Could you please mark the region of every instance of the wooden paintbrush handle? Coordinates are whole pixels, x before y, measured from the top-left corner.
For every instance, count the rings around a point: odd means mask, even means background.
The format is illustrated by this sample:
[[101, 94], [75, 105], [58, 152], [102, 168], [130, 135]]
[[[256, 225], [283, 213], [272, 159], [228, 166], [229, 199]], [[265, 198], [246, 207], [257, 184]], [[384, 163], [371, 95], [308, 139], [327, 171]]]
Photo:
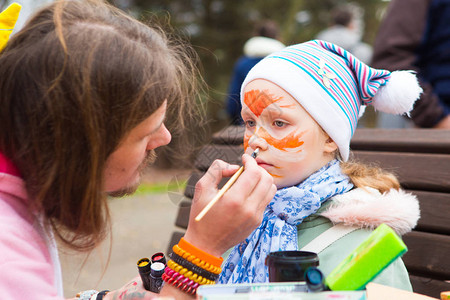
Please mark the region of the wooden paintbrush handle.
[[[238, 170], [227, 182], [219, 191], [217, 194], [204, 208], [197, 216], [194, 221], [200, 221], [203, 217], [210, 209], [223, 195], [235, 182], [242, 173], [244, 169], [244, 165], [238, 169]], [[251, 155], [255, 159], [259, 152], [259, 148], [258, 147]]]
[[243, 166], [238, 169], [238, 170], [227, 182], [219, 191], [216, 195], [204, 208], [197, 216], [194, 221], [200, 221], [203, 217], [210, 209], [223, 195], [235, 182], [242, 173], [244, 169], [244, 167]]

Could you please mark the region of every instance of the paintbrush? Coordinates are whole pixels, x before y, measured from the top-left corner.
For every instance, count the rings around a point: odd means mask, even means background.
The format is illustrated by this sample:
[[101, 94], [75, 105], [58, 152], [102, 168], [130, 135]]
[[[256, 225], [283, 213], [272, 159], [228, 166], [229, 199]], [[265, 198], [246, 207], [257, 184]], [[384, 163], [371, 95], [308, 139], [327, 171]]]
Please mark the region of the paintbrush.
[[[238, 170], [227, 182], [219, 191], [217, 194], [204, 208], [197, 216], [194, 221], [200, 221], [203, 217], [211, 208], [236, 181], [242, 173], [244, 169], [244, 166], [241, 166]], [[254, 158], [256, 158], [259, 152], [259, 148], [258, 148], [250, 155]]]

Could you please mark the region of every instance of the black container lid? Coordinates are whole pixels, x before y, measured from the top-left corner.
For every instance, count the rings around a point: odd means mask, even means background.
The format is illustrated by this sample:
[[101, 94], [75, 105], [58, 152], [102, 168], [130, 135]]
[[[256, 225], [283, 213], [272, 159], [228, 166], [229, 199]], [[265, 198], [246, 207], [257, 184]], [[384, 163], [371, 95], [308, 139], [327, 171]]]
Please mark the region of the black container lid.
[[149, 259], [147, 258], [141, 258], [137, 263], [138, 269], [142, 272], [146, 273], [150, 271], [151, 267], [151, 263]]
[[313, 252], [303, 251], [279, 251], [275, 252], [271, 252], [267, 258], [268, 260], [272, 261], [276, 261], [276, 263], [293, 263], [297, 262], [310, 263], [314, 263], [319, 262], [319, 259], [317, 254]]

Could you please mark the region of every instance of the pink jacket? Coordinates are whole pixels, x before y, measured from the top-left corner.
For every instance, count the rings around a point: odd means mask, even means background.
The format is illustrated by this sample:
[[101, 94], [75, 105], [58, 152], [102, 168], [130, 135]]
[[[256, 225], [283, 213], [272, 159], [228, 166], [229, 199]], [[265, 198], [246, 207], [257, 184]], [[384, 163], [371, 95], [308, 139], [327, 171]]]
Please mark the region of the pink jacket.
[[63, 299], [63, 294], [61, 270], [56, 245], [52, 234], [45, 233], [38, 216], [30, 212], [27, 205], [28, 197], [23, 179], [0, 171], [0, 299]]

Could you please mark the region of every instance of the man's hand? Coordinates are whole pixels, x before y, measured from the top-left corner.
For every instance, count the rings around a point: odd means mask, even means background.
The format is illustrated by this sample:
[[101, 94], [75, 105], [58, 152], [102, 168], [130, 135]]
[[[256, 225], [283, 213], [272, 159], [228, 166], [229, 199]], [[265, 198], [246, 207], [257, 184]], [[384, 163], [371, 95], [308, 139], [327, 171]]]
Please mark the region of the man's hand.
[[264, 210], [275, 194], [277, 188], [273, 183], [273, 178], [262, 168], [258, 166], [256, 162], [251, 156], [244, 154], [243, 158], [244, 170], [242, 174], [226, 193], [217, 202], [199, 222], [193, 220], [197, 215], [218, 192], [217, 186], [223, 177], [230, 177], [238, 170], [238, 166], [228, 164], [220, 160], [216, 160], [196, 185], [194, 197], [191, 208], [189, 225], [184, 238], [193, 245], [215, 256], [219, 257], [227, 250], [242, 241], [261, 223]]

